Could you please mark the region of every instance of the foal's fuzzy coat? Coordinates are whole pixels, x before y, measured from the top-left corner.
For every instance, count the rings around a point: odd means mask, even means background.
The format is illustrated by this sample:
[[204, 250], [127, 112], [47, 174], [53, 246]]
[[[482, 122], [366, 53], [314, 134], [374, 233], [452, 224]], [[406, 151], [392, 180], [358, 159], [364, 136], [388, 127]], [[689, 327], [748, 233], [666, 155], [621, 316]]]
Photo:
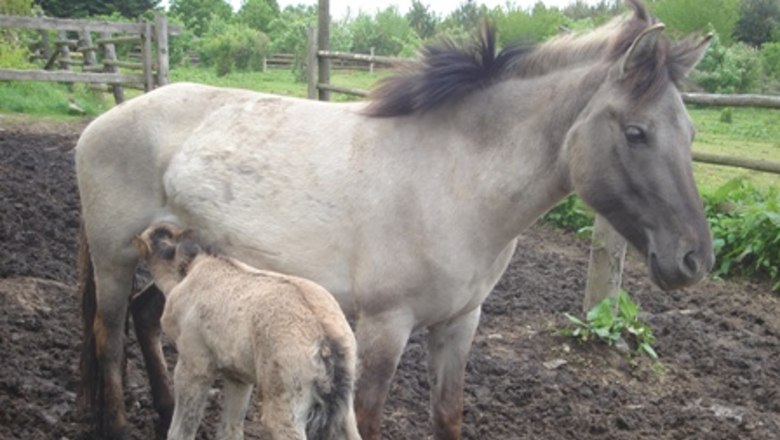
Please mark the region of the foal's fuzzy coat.
[[359, 440], [353, 407], [353, 387], [356, 365], [356, 345], [354, 336], [338, 304], [324, 288], [307, 280], [255, 269], [231, 258], [207, 254], [180, 228], [165, 223], [150, 227], [133, 241], [152, 273], [155, 281], [167, 297], [161, 324], [165, 333], [175, 341], [179, 354], [174, 380], [176, 402], [168, 439], [194, 439], [202, 416], [208, 391], [218, 373], [222, 373], [225, 384], [222, 418], [218, 435], [220, 439], [243, 439], [243, 423], [253, 383], [258, 383], [264, 397], [263, 421], [275, 440], [290, 439]]

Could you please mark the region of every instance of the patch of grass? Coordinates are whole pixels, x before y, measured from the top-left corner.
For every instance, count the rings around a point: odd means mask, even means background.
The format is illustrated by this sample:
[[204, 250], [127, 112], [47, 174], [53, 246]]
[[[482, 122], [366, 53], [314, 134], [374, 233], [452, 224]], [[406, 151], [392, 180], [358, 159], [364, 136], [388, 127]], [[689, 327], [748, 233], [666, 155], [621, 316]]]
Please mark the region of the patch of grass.
[[113, 102], [107, 99], [103, 93], [93, 91], [81, 84], [76, 84], [71, 87], [56, 83], [24, 81], [9, 81], [0, 83], [0, 112], [29, 114], [45, 116], [54, 116], [81, 115], [83, 114], [70, 108], [71, 103], [84, 111], [83, 115], [95, 116], [100, 114], [112, 106]]
[[[223, 76], [217, 76], [216, 72], [210, 69], [187, 67], [179, 67], [171, 70], [171, 82], [194, 82], [223, 87], [230, 87], [246, 89], [261, 92], [300, 97], [307, 97], [307, 84], [297, 80], [291, 69], [270, 69], [265, 72], [233, 72]], [[351, 88], [367, 90], [379, 79], [389, 74], [388, 70], [382, 70], [371, 73], [360, 71], [352, 71], [336, 70], [331, 73], [331, 84]], [[333, 92], [331, 100], [339, 102], [359, 100], [363, 98]]]
[[[761, 159], [772, 161], [780, 161], [780, 110], [747, 108], [732, 108], [724, 109], [712, 107], [692, 107], [688, 109], [697, 129], [697, 136], [693, 146], [694, 151], [723, 155]], [[713, 191], [734, 178], [740, 178], [762, 187], [780, 187], [780, 175], [771, 174], [731, 167], [694, 163], [694, 175], [702, 192]], [[726, 111], [729, 117], [723, 116]], [[730, 118], [731, 122], [725, 122]]]

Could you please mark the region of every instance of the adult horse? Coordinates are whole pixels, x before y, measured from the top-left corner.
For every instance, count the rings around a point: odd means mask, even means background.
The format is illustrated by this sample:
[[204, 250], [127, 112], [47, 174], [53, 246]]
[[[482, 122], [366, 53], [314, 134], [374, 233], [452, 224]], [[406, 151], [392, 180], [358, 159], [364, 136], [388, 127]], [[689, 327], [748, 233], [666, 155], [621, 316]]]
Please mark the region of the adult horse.
[[[368, 104], [333, 104], [188, 84], [170, 85], [125, 103], [94, 121], [84, 132], [77, 146], [77, 170], [84, 220], [83, 297], [84, 306], [83, 397], [99, 409], [104, 432], [120, 439], [127, 431], [122, 396], [123, 333], [137, 258], [131, 239], [155, 221], [176, 222], [198, 231], [200, 238], [255, 266], [311, 279], [331, 291], [346, 313], [358, 317], [356, 329], [362, 372], [357, 385], [356, 412], [364, 440], [379, 439], [380, 417], [392, 376], [411, 332], [427, 328], [434, 439], [460, 438], [464, 369], [483, 301], [508, 265], [519, 233], [569, 193], [576, 192], [645, 255], [652, 280], [663, 289], [679, 288], [700, 280], [713, 264], [711, 237], [692, 175], [690, 146], [695, 133], [677, 88], [707, 49], [708, 37], [671, 43], [639, 0], [629, 1], [634, 13], [589, 34], [564, 36], [538, 46], [509, 48], [495, 54], [493, 31], [486, 29], [471, 48], [446, 44], [425, 49], [419, 64], [381, 84]], [[160, 294], [153, 286], [137, 296], [130, 306], [150, 375], [155, 404], [166, 422], [172, 405], [159, 344]]]

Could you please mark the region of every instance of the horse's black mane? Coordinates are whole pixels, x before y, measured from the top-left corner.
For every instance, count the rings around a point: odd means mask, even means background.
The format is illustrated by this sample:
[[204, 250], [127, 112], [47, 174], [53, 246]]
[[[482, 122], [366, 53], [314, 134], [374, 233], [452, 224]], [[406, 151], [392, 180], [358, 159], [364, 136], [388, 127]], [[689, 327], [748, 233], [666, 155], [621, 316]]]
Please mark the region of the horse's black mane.
[[[493, 25], [483, 23], [478, 36], [472, 43], [464, 46], [447, 39], [423, 48], [419, 60], [409, 64], [398, 74], [382, 80], [369, 96], [369, 104], [363, 112], [370, 116], [381, 117], [396, 116], [431, 110], [474, 91], [488, 86], [508, 77], [529, 77], [542, 74], [583, 61], [591, 61], [596, 57], [614, 61], [627, 52], [631, 44], [655, 20], [640, 0], [628, 0], [635, 14], [611, 33], [571, 38], [563, 44], [539, 45], [515, 45], [496, 52], [496, 31]], [[626, 86], [634, 97], [646, 97], [662, 89], [670, 80], [676, 83], [685, 75], [678, 74], [669, 58], [670, 48], [668, 41], [664, 39], [658, 50], [658, 56], [650, 61], [654, 64], [642, 66], [625, 79]]]

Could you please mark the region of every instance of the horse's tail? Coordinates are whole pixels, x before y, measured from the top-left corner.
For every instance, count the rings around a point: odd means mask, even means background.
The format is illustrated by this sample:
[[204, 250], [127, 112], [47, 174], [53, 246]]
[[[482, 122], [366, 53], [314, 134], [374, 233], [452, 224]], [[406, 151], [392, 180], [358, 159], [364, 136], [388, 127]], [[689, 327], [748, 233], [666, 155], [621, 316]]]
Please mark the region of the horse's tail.
[[307, 440], [359, 440], [355, 423], [352, 400], [354, 379], [354, 365], [349, 365], [348, 349], [336, 341], [326, 336], [320, 346], [316, 361], [322, 365], [325, 373], [314, 385], [314, 398], [307, 415], [306, 430]]
[[98, 372], [99, 366], [97, 356], [96, 340], [93, 328], [97, 310], [96, 291], [94, 269], [89, 246], [85, 232], [84, 223], [82, 218], [80, 228], [78, 270], [79, 274], [79, 289], [81, 296], [83, 338], [80, 363], [81, 380], [78, 395], [79, 406], [83, 409], [95, 410], [97, 406], [99, 376]]

